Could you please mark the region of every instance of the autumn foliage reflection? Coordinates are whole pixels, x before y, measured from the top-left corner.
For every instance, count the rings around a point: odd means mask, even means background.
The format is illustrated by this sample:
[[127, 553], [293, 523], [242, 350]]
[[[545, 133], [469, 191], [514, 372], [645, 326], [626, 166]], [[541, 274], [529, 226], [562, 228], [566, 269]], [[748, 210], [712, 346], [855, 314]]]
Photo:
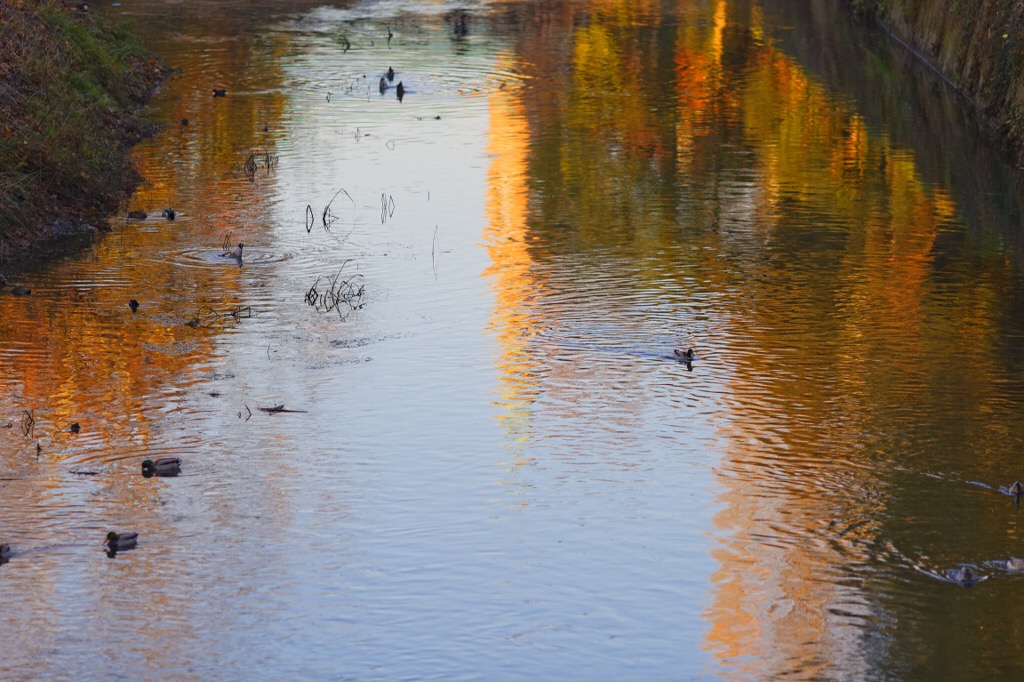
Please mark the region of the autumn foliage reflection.
[[[893, 408], [908, 397], [893, 387], [934, 383], [934, 324], [973, 330], [971, 344], [989, 344], [984, 328], [966, 323], [967, 309], [943, 310], [934, 288], [936, 239], [957, 219], [957, 206], [947, 190], [923, 180], [913, 153], [864, 121], [855, 102], [838, 98], [767, 38], [759, 3], [719, 1], [683, 4], [664, 13], [651, 3], [598, 1], [539, 6], [515, 17], [523, 32], [516, 47], [527, 82], [545, 83], [492, 98], [492, 155], [488, 240], [497, 300], [492, 325], [505, 350], [503, 404], [517, 440], [529, 431], [529, 404], [537, 394], [571, 384], [538, 370], [540, 352], [528, 340], [550, 324], [536, 302], [549, 295], [548, 280], [582, 276], [560, 271], [571, 262], [630, 263], [631, 272], [617, 274], [680, 304], [706, 287], [722, 298], [730, 321], [716, 331], [716, 350], [733, 359], [726, 411], [717, 422], [729, 445], [720, 478], [722, 510], [714, 518], [721, 537], [707, 620], [706, 649], [728, 666], [751, 676], [768, 677], [796, 672], [812, 677], [858, 669], [864, 662], [841, 660], [855, 631], [830, 606], [843, 602], [846, 615], [870, 611], [870, 598], [855, 589], [838, 587], [834, 566], [867, 560], [871, 552], [810, 540], [825, 517], [866, 514], [853, 489], [885, 489], [886, 482], [848, 469], [843, 462], [866, 457], [858, 444], [872, 439], [875, 426], [861, 418], [880, 403]], [[766, 466], [786, 468], [789, 485], [765, 486]], [[765, 351], [793, 359], [776, 375], [766, 368]], [[897, 366], [864, 372], [864, 358], [898, 358]], [[864, 522], [855, 535], [863, 548], [871, 545], [874, 525]], [[562, 395], [559, 404], [574, 405], [585, 398]], [[864, 329], [887, 329], [887, 334], [866, 338]], [[834, 482], [836, 489], [822, 495], [821, 480]]]

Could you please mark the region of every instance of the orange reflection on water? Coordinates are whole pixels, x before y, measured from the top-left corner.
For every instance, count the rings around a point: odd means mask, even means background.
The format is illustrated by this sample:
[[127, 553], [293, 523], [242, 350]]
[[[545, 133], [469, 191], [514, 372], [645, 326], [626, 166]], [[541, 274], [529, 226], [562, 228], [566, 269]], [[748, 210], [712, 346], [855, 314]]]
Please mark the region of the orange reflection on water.
[[[154, 116], [168, 127], [133, 151], [145, 182], [132, 197], [130, 208], [148, 211], [145, 222], [112, 218], [113, 229], [79, 253], [22, 277], [32, 296], [0, 295], [0, 422], [13, 424], [0, 432], [0, 477], [5, 477], [4, 542], [12, 543], [23, 562], [40, 566], [23, 597], [33, 605], [33, 619], [17, 624], [22, 635], [42, 641], [65, 625], [47, 621], [63, 613], [57, 602], [76, 603], [100, 622], [115, 623], [125, 618], [123, 601], [131, 600], [131, 613], [149, 610], [153, 637], [165, 644], [133, 652], [141, 670], [155, 671], [172, 659], [186, 657], [175, 643], [192, 641], [194, 619], [175, 593], [162, 588], [142, 597], [118, 593], [120, 582], [67, 576], [65, 572], [141, 571], [153, 574], [176, 548], [151, 542], [128, 561], [91, 562], [102, 553], [103, 536], [110, 527], [143, 531], [160, 526], [161, 481], [140, 482], [139, 463], [147, 457], [183, 454], [197, 434], [179, 432], [175, 416], [196, 384], [210, 380], [219, 337], [237, 323], [225, 314], [246, 300], [246, 272], [231, 259], [218, 258], [225, 235], [258, 245], [264, 228], [263, 200], [272, 189], [273, 175], [263, 168], [251, 184], [240, 168], [253, 150], [273, 151], [273, 132], [284, 112], [280, 68], [248, 69], [249, 86], [268, 94], [213, 98], [203, 73], [231, 72], [253, 57], [241, 40], [230, 50], [193, 52], [196, 61], [184, 65], [196, 78], [169, 78], [154, 103]], [[25, 411], [31, 411], [36, 423], [28, 434], [18, 428]], [[177, 211], [176, 221], [163, 220], [159, 212], [169, 206]], [[83, 567], [60, 567], [68, 555]], [[140, 302], [137, 314], [129, 310], [129, 298]], [[81, 433], [70, 433], [72, 423], [80, 424]]]
[[[526, 435], [527, 406], [540, 389], [616, 382], [617, 376], [590, 376], [568, 363], [545, 368], [542, 380], [526, 352], [538, 323], [525, 311], [530, 302], [544, 297], [549, 253], [562, 247], [543, 238], [553, 232], [571, 233], [573, 248], [598, 254], [634, 249], [637, 281], [679, 271], [678, 226], [708, 247], [692, 254], [704, 286], [717, 291], [736, 286], [736, 276], [724, 268], [720, 255], [745, 244], [757, 254], [742, 263], [741, 301], [732, 302], [728, 322], [718, 335], [716, 351], [734, 358], [720, 432], [728, 444], [717, 478], [724, 507], [713, 520], [721, 535], [713, 574], [704, 645], [725, 670], [767, 679], [797, 671], [811, 678], [865, 670], [852, 618], [869, 615], [870, 601], [860, 588], [844, 584], [837, 571], [869, 559], [878, 521], [859, 524], [840, 549], [823, 540], [823, 525], [838, 515], [866, 515], [855, 489], [883, 488], [856, 446], [870, 430], [870, 410], [901, 372], [925, 376], [936, 372], [927, 327], [939, 314], [934, 297], [932, 256], [939, 233], [954, 220], [957, 208], [948, 191], [924, 183], [914, 155], [868, 127], [851, 103], [839, 101], [792, 59], [771, 46], [757, 5], [720, 0], [706, 4], [683, 3], [669, 61], [626, 28], [637, 19], [615, 2], [592, 2], [593, 20], [578, 23], [572, 13], [539, 13], [538, 25], [564, 24], [568, 45], [523, 38], [519, 49], [531, 77], [558, 85], [492, 95], [487, 240], [496, 302], [490, 325], [501, 345], [502, 397], [511, 434]], [[649, 200], [648, 188], [670, 175], [700, 200], [684, 208]], [[655, 104], [667, 78], [652, 84], [651, 63], [671, 63], [676, 110], [667, 117]], [[752, 172], [721, 184], [724, 146], [742, 150]], [[764, 354], [782, 348], [797, 361], [789, 372], [766, 372]], [[957, 326], [972, 344], [988, 346], [992, 331], [966, 321]], [[586, 409], [582, 395], [551, 397], [567, 415]], [[865, 358], [899, 358], [888, 374], [865, 371]], [[529, 202], [531, 172], [545, 189]], [[667, 276], [666, 298], [687, 286]], [[615, 319], [615, 298], [608, 298], [604, 322]], [[824, 248], [802, 247], [804, 237], [822, 240]], [[879, 339], [865, 335], [865, 329], [887, 329]], [[624, 397], [639, 388], [617, 386]], [[745, 58], [741, 67], [723, 61]]]
[[[489, 223], [484, 230], [485, 243], [492, 263], [483, 274], [491, 279], [496, 301], [488, 329], [495, 334], [502, 350], [502, 357], [498, 364], [501, 386], [498, 403], [504, 408], [500, 417], [511, 443], [518, 443], [527, 432], [530, 408], [537, 391], [537, 380], [533, 373], [534, 364], [527, 352], [527, 344], [534, 333], [532, 315], [523, 308], [534, 292], [543, 287], [533, 274], [527, 222], [527, 186], [529, 130], [519, 93], [497, 90], [489, 98], [490, 120], [488, 150], [492, 160], [488, 173], [486, 208]], [[513, 460], [522, 453], [512, 452]]]
[[[812, 678], [864, 669], [849, 615], [869, 615], [868, 599], [855, 587], [845, 586], [837, 576], [847, 564], [868, 561], [875, 524], [860, 526], [857, 545], [826, 542], [826, 521], [862, 512], [851, 482], [863, 489], [877, 486], [850, 444], [865, 440], [857, 416], [871, 414], [873, 397], [886, 393], [889, 382], [864, 366], [874, 358], [902, 358], [911, 372], [925, 356], [933, 268], [931, 255], [938, 230], [952, 220], [955, 208], [947, 192], [924, 186], [912, 155], [869, 133], [860, 117], [833, 99], [789, 58], [772, 50], [760, 58], [739, 95], [748, 142], [758, 149], [760, 197], [757, 221], [769, 239], [786, 239], [805, 227], [789, 224], [783, 202], [804, 201], [803, 211], [839, 227], [845, 244], [833, 266], [792, 290], [770, 262], [761, 273], [754, 268], [744, 292], [752, 301], [731, 344], [736, 357], [749, 359], [732, 367], [731, 390], [735, 395], [721, 431], [730, 444], [719, 475], [722, 508], [713, 521], [722, 534], [722, 545], [713, 554], [720, 567], [713, 573], [712, 603], [704, 613], [709, 623], [706, 645], [727, 667], [753, 677], [770, 678], [796, 673]], [[767, 372], [763, 354], [785, 349], [797, 363], [789, 372]], [[814, 332], [822, 312], [843, 309], [840, 327], [826, 337]], [[877, 338], [866, 338], [863, 329], [891, 329]], [[816, 367], [809, 358], [833, 359]]]

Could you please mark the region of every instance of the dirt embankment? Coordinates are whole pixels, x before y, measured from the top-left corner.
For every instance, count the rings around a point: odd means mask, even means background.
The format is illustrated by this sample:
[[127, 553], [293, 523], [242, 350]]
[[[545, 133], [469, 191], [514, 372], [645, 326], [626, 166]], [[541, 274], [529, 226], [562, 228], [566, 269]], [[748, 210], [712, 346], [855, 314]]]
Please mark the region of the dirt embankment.
[[879, 0], [847, 0], [859, 11], [878, 20], [896, 36], [930, 62], [973, 101], [994, 125], [1019, 164], [1024, 163], [1024, 4], [1018, 0]]
[[68, 3], [51, 0], [0, 0], [0, 269], [36, 253], [64, 237], [96, 228], [108, 229], [103, 218], [112, 214], [139, 180], [129, 157], [130, 147], [153, 131], [138, 115], [140, 108], [168, 71], [139, 45], [125, 26], [115, 26], [93, 15], [84, 3]]

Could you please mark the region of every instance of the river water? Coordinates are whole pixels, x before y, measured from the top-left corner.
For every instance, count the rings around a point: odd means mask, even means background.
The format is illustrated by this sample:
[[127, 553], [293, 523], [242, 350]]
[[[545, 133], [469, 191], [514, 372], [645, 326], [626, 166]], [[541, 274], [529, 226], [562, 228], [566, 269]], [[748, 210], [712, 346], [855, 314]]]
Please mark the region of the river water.
[[[13, 549], [0, 571], [2, 679], [320, 680], [477, 679], [978, 679], [1021, 674], [1024, 579], [1005, 562], [1024, 553], [1024, 515], [1003, 487], [1024, 476], [1024, 297], [1021, 182], [954, 91], [904, 50], [823, 0], [465, 2], [393, 0], [345, 4], [130, 1], [98, 11], [134, 22], [144, 42], [176, 69], [146, 111], [164, 130], [134, 151], [146, 182], [125, 207], [149, 212], [15, 277], [32, 296], [0, 295], [0, 539]], [[181, 456], [180, 477], [142, 478], [142, 459]], [[138, 548], [108, 557], [102, 543], [108, 530], [139, 532]], [[969, 588], [946, 579], [965, 565], [985, 580]], [[687, 367], [672, 350], [694, 347], [698, 359]], [[378, 80], [390, 65], [397, 76], [382, 94]], [[241, 263], [221, 253], [243, 242]]]

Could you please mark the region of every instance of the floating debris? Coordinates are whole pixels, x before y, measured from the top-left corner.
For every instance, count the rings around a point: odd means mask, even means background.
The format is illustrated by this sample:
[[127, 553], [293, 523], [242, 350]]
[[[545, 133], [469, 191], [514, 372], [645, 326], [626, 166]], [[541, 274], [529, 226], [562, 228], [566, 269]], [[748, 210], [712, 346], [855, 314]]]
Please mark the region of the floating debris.
[[279, 405], [267, 408], [265, 407], [257, 407], [258, 410], [267, 413], [305, 413], [308, 411], [302, 410], [296, 410], [286, 409], [284, 403]]
[[23, 410], [23, 415], [21, 421], [21, 428], [23, 433], [26, 437], [31, 435], [35, 422], [33, 412], [28, 410]]
[[381, 220], [382, 224], [386, 223], [387, 219], [392, 218], [395, 211], [396, 205], [392, 195], [381, 193]]
[[[341, 314], [343, 304], [353, 311], [363, 307], [364, 286], [361, 282], [362, 275], [356, 274], [346, 279], [342, 279], [343, 270], [349, 261], [345, 261], [337, 274], [333, 276], [320, 276], [307, 292], [304, 298], [307, 304], [324, 313], [335, 310]], [[327, 289], [321, 290], [322, 283], [326, 283]]]

